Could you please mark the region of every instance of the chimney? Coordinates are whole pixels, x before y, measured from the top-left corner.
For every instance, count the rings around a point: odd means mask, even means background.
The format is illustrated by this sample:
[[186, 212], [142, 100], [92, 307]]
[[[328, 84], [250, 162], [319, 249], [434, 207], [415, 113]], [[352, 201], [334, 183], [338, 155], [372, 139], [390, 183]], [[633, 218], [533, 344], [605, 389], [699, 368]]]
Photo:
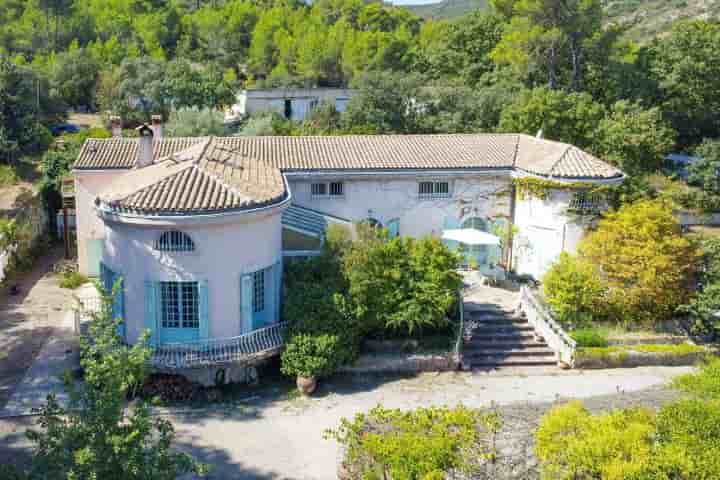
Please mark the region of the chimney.
[[146, 124], [144, 124], [136, 128], [139, 135], [136, 164], [138, 168], [142, 168], [152, 164], [153, 162], [153, 138], [154, 134], [152, 128]]
[[152, 115], [151, 120], [151, 127], [153, 131], [155, 141], [162, 139], [163, 135], [163, 120], [162, 115]]
[[110, 116], [110, 124], [111, 128], [112, 136], [118, 138], [122, 137], [122, 122], [121, 117], [117, 116]]

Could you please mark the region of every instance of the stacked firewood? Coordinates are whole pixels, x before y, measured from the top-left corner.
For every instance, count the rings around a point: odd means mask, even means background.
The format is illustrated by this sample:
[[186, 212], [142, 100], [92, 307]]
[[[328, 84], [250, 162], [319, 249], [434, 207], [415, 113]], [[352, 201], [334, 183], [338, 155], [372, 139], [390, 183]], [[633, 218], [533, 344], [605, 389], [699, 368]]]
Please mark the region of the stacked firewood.
[[158, 398], [163, 402], [190, 402], [203, 399], [204, 395], [202, 388], [199, 384], [191, 382], [181, 375], [163, 374], [153, 374], [148, 377], [141, 388], [141, 396], [146, 399], [153, 398]]

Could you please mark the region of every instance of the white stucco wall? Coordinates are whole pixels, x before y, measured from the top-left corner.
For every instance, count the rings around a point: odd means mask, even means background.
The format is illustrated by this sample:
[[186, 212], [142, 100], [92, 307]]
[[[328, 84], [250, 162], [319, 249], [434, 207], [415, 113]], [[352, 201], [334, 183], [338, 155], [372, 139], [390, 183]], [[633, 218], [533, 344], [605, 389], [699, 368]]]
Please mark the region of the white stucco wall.
[[[200, 224], [193, 226], [162, 227], [112, 222], [106, 222], [103, 262], [125, 280], [125, 312], [127, 323], [127, 340], [133, 343], [144, 329], [145, 303], [145, 281], [208, 281], [210, 337], [219, 338], [241, 335], [240, 274], [255, 271], [272, 265], [282, 260], [281, 243], [281, 213], [279, 208], [261, 216], [248, 218], [236, 214], [230, 223]], [[170, 229], [180, 230], [191, 236], [195, 244], [195, 252], [158, 252], [152, 246], [161, 233]]]
[[572, 191], [561, 190], [552, 192], [545, 200], [530, 196], [524, 199], [518, 198], [516, 203], [515, 218], [516, 233], [513, 250], [514, 266], [517, 273], [523, 275], [530, 275], [537, 279], [541, 278], [562, 252], [575, 252], [579, 241], [583, 237], [587, 226], [579, 222], [576, 217], [567, 214], [567, 207], [573, 195]]
[[103, 222], [96, 216], [94, 202], [99, 193], [109, 185], [116, 176], [126, 172], [127, 170], [107, 170], [95, 172], [74, 171], [75, 182], [76, 226], [78, 257], [79, 271], [88, 276], [88, 240], [98, 240], [104, 238], [105, 231]]
[[[372, 217], [385, 225], [394, 218], [400, 218], [400, 235], [418, 237], [429, 235], [440, 236], [448, 216], [461, 221], [466, 218], [476, 216], [485, 218], [508, 217], [510, 213], [510, 198], [508, 194], [511, 180], [508, 175], [482, 175], [467, 173], [448, 176], [396, 176], [356, 178], [348, 177], [306, 178], [290, 177], [289, 181], [293, 195], [293, 203], [308, 208], [357, 222]], [[449, 181], [451, 197], [427, 199], [418, 197], [418, 185], [419, 181]], [[311, 195], [311, 184], [320, 181], [325, 182], [344, 181], [344, 196], [318, 198]]]

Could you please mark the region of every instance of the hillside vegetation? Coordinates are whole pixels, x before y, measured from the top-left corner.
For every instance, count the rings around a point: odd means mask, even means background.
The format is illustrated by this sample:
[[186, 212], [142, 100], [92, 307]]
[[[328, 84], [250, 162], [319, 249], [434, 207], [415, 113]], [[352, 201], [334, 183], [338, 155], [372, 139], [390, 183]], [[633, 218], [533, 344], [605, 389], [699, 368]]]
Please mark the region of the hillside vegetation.
[[[720, 0], [604, 0], [603, 5], [606, 24], [616, 23], [621, 24], [626, 24], [630, 27], [626, 36], [641, 41], [646, 41], [658, 34], [662, 34], [669, 31], [673, 22], [684, 19], [707, 18], [720, 15]], [[406, 6], [414, 13], [424, 18], [443, 19], [450, 19], [457, 18], [478, 9], [483, 10], [487, 9], [489, 4], [487, 0], [443, 0], [438, 3]]]

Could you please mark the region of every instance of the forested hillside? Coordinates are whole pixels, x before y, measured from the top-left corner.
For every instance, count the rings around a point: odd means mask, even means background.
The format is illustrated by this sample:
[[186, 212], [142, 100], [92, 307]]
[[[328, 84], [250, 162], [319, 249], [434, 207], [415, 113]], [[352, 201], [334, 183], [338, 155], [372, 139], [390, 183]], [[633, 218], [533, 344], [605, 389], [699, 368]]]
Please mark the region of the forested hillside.
[[[43, 127], [72, 108], [118, 114], [129, 127], [157, 112], [178, 120], [177, 112], [189, 108], [221, 109], [233, 102], [237, 89], [256, 86], [355, 86], [361, 93], [342, 115], [322, 107], [311, 120], [300, 125], [270, 116], [249, 120], [245, 134], [310, 134], [511, 131], [535, 134], [540, 128], [548, 138], [571, 142], [629, 170], [653, 171], [668, 149], [692, 149], [705, 138], [720, 137], [720, 65], [715, 60], [720, 49], [720, 25], [714, 20], [676, 23], [670, 33], [642, 47], [623, 36], [624, 29], [609, 25], [600, 0], [578, 2], [494, 0], [489, 10], [474, 12], [454, 20], [423, 20], [406, 9], [364, 0], [319, 0], [314, 2], [231, 0], [178, 0], [170, 2], [143, 0], [0, 0], [0, 151], [9, 159], [18, 152], [41, 150], [49, 140]], [[216, 132], [218, 123], [213, 120], [206, 123]]]
[[[711, 17], [720, 14], [720, 0], [603, 0], [603, 6], [606, 24], [613, 23], [619, 23], [628, 26], [627, 36], [640, 41], [646, 41], [651, 39], [656, 35], [666, 33], [670, 30], [673, 22], [683, 19], [691, 19]], [[486, 0], [443, 0], [433, 4], [411, 5], [407, 6], [412, 12], [424, 18], [444, 19], [451, 19], [459, 17], [478, 9], [490, 8]]]

